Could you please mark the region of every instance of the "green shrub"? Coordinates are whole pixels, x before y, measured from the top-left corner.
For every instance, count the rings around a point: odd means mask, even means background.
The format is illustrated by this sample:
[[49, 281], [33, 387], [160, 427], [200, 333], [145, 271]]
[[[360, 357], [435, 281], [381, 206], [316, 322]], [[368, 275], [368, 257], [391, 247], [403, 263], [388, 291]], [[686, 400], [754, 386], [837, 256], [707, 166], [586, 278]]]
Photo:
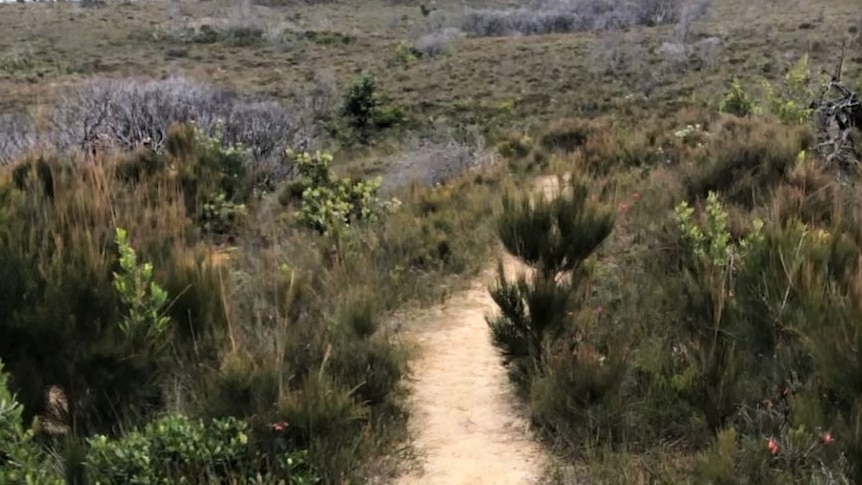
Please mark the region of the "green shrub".
[[741, 83], [738, 79], [734, 79], [731, 83], [730, 88], [721, 101], [719, 105], [719, 111], [741, 117], [750, 116], [755, 113], [757, 107], [753, 99], [745, 90]]
[[341, 109], [341, 114], [362, 142], [368, 142], [371, 135], [374, 131], [392, 127], [404, 121], [406, 116], [403, 110], [398, 106], [386, 103], [378, 91], [377, 81], [375, 75], [366, 73], [359, 77], [348, 89], [345, 93]]
[[505, 248], [535, 269], [535, 274], [531, 279], [524, 275], [511, 282], [507, 279], [501, 262], [498, 284], [490, 291], [502, 314], [489, 322], [494, 342], [502, 351], [505, 361], [512, 366], [513, 375], [520, 384], [528, 384], [533, 373], [541, 374], [545, 368], [546, 347], [572, 330], [569, 314], [578, 304], [580, 286], [586, 277], [584, 262], [610, 234], [613, 227], [613, 216], [590, 201], [588, 188], [584, 182], [576, 181], [565, 188], [572, 193], [561, 195], [549, 202], [542, 200], [533, 202], [530, 197], [516, 200], [508, 196], [504, 197], [503, 210], [498, 227], [498, 234]]
[[793, 66], [789, 70], [784, 78], [784, 83], [776, 89], [770, 82], [764, 80], [765, 104], [767, 112], [775, 116], [785, 124], [801, 124], [810, 120], [813, 110], [811, 106], [816, 97], [814, 90], [814, 81], [809, 66], [807, 53]]
[[[88, 439], [89, 448], [85, 461], [88, 479], [91, 483], [104, 485], [133, 483], [140, 484], [196, 483], [201, 484], [229, 481], [263, 480], [263, 483], [285, 483], [293, 485], [313, 484], [319, 481], [303, 461], [304, 454], [281, 449], [271, 457], [267, 457], [252, 441], [251, 431], [246, 423], [232, 418], [213, 420], [207, 423], [176, 414], [171, 414], [153, 421], [141, 430], [129, 433], [117, 440], [111, 440], [101, 434]], [[278, 434], [287, 424], [275, 423], [273, 432]]]
[[369, 131], [372, 126], [381, 102], [377, 90], [376, 78], [370, 74], [365, 74], [355, 81], [348, 89], [344, 96], [342, 109], [342, 113], [348, 120], [350, 126], [359, 132], [363, 138], [367, 137]]
[[23, 412], [21, 404], [17, 402], [14, 395], [10, 392], [8, 384], [8, 377], [0, 360], [0, 483], [7, 484], [48, 485], [61, 485], [65, 482], [56, 468], [42, 448], [39, 442], [35, 440], [35, 434], [33, 430], [27, 430], [22, 426]]
[[120, 323], [120, 328], [128, 338], [134, 341], [144, 341], [148, 343], [154, 343], [161, 339], [170, 328], [171, 320], [163, 312], [168, 302], [168, 293], [152, 280], [153, 267], [151, 263], [138, 264], [136, 254], [133, 248], [129, 246], [126, 231], [121, 228], [116, 228], [116, 241], [120, 255], [119, 260], [121, 271], [113, 273], [113, 279], [114, 287], [119, 294], [123, 303], [127, 308], [128, 313]]
[[377, 193], [381, 184], [380, 178], [365, 181], [333, 176], [331, 172], [332, 156], [327, 153], [295, 153], [289, 150], [286, 155], [294, 160], [298, 173], [298, 179], [286, 189], [281, 198], [282, 202], [290, 203], [292, 198], [290, 194], [301, 194], [298, 220], [304, 225], [324, 234], [328, 233], [339, 225], [363, 222], [375, 222], [386, 209], [388, 205], [378, 198]]
[[[114, 433], [118, 425], [139, 422], [164, 404], [163, 386], [179, 372], [198, 372], [178, 364], [198, 355], [212, 355], [221, 342], [210, 337], [224, 331], [224, 307], [217, 272], [195, 261], [199, 251], [195, 237], [195, 222], [188, 214], [182, 184], [169, 174], [141, 175], [141, 181], [125, 180], [110, 166], [86, 166], [65, 160], [36, 159], [0, 176], [0, 221], [0, 266], [4, 278], [0, 285], [0, 297], [5, 302], [0, 311], [0, 354], [11, 372], [11, 384], [19, 394], [27, 420], [44, 410], [45, 389], [56, 385], [68, 393], [73, 434]], [[115, 239], [118, 224], [135, 238], [117, 247]], [[129, 251], [132, 244], [153, 266], [137, 266]], [[157, 279], [165, 292], [177, 296], [169, 307], [165, 295], [150, 284]], [[189, 157], [187, 169], [193, 171], [196, 160]], [[148, 334], [159, 342], [137, 338]], [[169, 315], [174, 325], [163, 325]], [[204, 183], [188, 184], [203, 189]]]
[[697, 408], [703, 412], [708, 425], [716, 432], [733, 413], [737, 398], [735, 386], [742, 371], [739, 367], [734, 316], [729, 305], [735, 269], [745, 266], [747, 253], [760, 241], [762, 222], [756, 221], [753, 230], [739, 243], [733, 243], [727, 225], [727, 215], [715, 193], [709, 193], [702, 227], [693, 221], [694, 210], [685, 203], [678, 205], [676, 213], [683, 240], [690, 254], [684, 262], [686, 277], [691, 282], [682, 304], [686, 310], [683, 322], [688, 337], [691, 372], [681, 390], [684, 396]]

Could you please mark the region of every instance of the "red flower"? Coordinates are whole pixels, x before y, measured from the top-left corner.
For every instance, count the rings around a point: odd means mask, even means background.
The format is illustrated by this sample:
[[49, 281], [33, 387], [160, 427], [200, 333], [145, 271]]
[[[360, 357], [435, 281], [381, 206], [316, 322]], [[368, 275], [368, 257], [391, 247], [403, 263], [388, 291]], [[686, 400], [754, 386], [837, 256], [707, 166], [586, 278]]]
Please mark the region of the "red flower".
[[774, 438], [770, 438], [767, 444], [767, 448], [772, 455], [776, 455], [780, 450], [780, 446]]
[[281, 432], [285, 430], [288, 426], [288, 423], [284, 421], [280, 421], [282, 422], [273, 423], [271, 426], [272, 430], [276, 432]]
[[825, 445], [832, 444], [830, 443], [834, 442], [834, 438], [832, 437], [831, 433], [827, 432], [820, 436], [821, 437], [820, 441]]

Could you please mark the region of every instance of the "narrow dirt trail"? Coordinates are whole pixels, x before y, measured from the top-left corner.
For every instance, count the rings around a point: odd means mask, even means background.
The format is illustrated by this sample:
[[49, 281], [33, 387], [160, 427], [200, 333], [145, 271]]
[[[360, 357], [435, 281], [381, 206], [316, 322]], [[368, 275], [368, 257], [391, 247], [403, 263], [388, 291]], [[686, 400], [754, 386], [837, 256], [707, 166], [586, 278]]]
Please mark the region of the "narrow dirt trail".
[[[543, 459], [541, 448], [531, 437], [527, 422], [515, 410], [516, 400], [498, 352], [492, 343], [486, 316], [496, 314], [498, 309], [488, 290], [496, 277], [496, 264], [492, 264], [465, 290], [454, 295], [441, 305], [425, 312], [416, 324], [414, 337], [421, 349], [421, 354], [413, 364], [411, 431], [414, 446], [420, 455], [421, 469], [395, 481], [399, 485], [524, 485], [537, 483], [541, 475]], [[512, 276], [527, 269], [514, 258], [505, 254], [503, 261], [506, 274]], [[546, 194], [556, 186], [554, 178], [537, 181], [536, 187]]]

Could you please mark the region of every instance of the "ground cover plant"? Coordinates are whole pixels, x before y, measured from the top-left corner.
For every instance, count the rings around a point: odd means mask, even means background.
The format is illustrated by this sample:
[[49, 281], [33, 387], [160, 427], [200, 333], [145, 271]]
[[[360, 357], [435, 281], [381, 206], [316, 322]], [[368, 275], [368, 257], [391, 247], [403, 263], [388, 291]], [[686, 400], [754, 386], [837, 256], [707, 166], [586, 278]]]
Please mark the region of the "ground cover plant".
[[[460, 2], [140, 2], [1, 3], [0, 16], [0, 483], [392, 483], [408, 439], [408, 363], [415, 354], [403, 331], [423, 320], [412, 316], [468, 282], [500, 247], [531, 268], [522, 278], [503, 275], [488, 290], [500, 307], [486, 327], [536, 432], [555, 462], [545, 478], [551, 483], [855, 483], [862, 477], [858, 355], [860, 220], [857, 204], [862, 66], [858, 5], [851, 0], [781, 2], [539, 1], [515, 7], [495, 0]], [[532, 176], [561, 174], [559, 194], [544, 201], [531, 194]]]

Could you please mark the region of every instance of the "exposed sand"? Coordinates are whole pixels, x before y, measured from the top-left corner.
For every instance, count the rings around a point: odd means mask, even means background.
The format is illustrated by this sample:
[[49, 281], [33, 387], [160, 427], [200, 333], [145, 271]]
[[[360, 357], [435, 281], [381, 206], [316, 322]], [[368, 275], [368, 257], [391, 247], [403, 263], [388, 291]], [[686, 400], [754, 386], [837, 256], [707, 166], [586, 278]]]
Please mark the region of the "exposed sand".
[[[411, 431], [414, 447], [418, 452], [422, 468], [396, 480], [398, 485], [523, 485], [536, 483], [541, 475], [543, 459], [542, 450], [529, 433], [528, 424], [515, 409], [517, 402], [497, 350], [492, 343], [486, 316], [497, 314], [498, 308], [488, 292], [496, 277], [496, 263], [480, 275], [469, 288], [454, 295], [441, 305], [424, 312], [420, 322], [416, 322], [414, 337], [422, 352], [412, 366], [412, 389]], [[545, 177], [536, 182], [536, 189], [547, 196], [555, 190], [557, 178]], [[507, 255], [503, 258], [506, 274], [511, 275], [527, 270], [514, 258]]]

